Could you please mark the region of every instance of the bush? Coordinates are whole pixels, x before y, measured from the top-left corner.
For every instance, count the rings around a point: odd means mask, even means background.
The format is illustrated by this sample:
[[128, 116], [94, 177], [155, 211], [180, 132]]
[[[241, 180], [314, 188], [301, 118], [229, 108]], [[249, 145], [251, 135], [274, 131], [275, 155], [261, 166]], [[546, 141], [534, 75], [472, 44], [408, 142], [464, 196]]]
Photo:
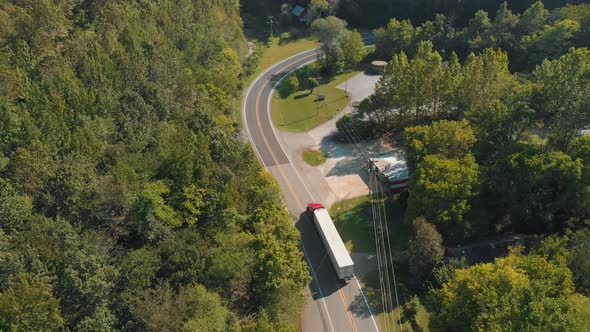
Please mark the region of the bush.
[[296, 75], [291, 75], [285, 79], [281, 84], [279, 88], [279, 93], [282, 98], [286, 98], [287, 97], [299, 89], [299, 81]]
[[303, 82], [303, 86], [300, 86], [305, 89], [310, 89], [312, 88], [312, 84], [311, 84], [309, 79], [319, 77], [320, 73], [320, 69], [317, 63], [313, 63], [311, 64], [303, 67], [299, 69], [295, 72], [295, 77], [296, 75], [299, 81], [299, 82]]
[[259, 45], [255, 43], [253, 47], [253, 51], [251, 55], [247, 58], [242, 67], [242, 72], [240, 76], [244, 79], [248, 78], [255, 73], [259, 66], [261, 62], [262, 56], [262, 52]]
[[361, 120], [357, 116], [353, 115], [346, 114], [336, 122], [337, 132], [334, 138], [339, 141], [346, 142], [368, 139], [372, 138], [374, 134], [373, 129], [370, 122]]

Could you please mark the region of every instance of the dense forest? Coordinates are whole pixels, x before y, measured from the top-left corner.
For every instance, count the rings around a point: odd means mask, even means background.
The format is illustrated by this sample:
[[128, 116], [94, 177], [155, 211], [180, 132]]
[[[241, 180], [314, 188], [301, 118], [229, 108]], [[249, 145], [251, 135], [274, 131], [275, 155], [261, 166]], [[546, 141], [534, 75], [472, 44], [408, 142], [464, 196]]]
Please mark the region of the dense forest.
[[[480, 9], [461, 26], [450, 16], [436, 14], [433, 20], [416, 27], [408, 20], [391, 19], [387, 25], [374, 31], [376, 42], [373, 58], [386, 59], [388, 63], [373, 95], [357, 104], [353, 113], [338, 120], [337, 127], [343, 141], [353, 132], [366, 139], [388, 137], [404, 150], [410, 173], [408, 192], [392, 198], [403, 205], [405, 222], [414, 227], [414, 237], [409, 246], [409, 261], [395, 269], [407, 270], [410, 279], [402, 280], [402, 297], [408, 300], [404, 307], [408, 319], [415, 319], [421, 300], [432, 315], [428, 326], [435, 331], [589, 331], [590, 220], [590, 114], [590, 4], [569, 5], [549, 10], [539, 1], [519, 13], [513, 12], [506, 1], [494, 9], [494, 15]], [[493, 244], [492, 238], [500, 239], [507, 233], [526, 234], [534, 239], [524, 247], [514, 247], [505, 257], [469, 266], [470, 262], [445, 257], [445, 247], [468, 246], [475, 241]]]
[[[420, 23], [434, 19], [436, 14], [443, 14], [449, 17], [451, 21], [460, 26], [465, 26], [477, 10], [481, 10], [492, 13], [496, 11], [499, 6], [505, 0], [473, 0], [469, 1], [455, 0], [338, 0], [333, 2], [336, 6], [336, 11], [339, 16], [345, 19], [352, 25], [367, 28], [374, 28], [385, 25], [392, 18], [403, 20], [408, 19], [413, 23]], [[580, 0], [543, 0], [542, 3], [549, 9], [563, 7], [568, 4], [576, 4], [588, 1]], [[523, 13], [535, 0], [522, 1], [512, 0], [507, 3], [516, 13]]]
[[[239, 11], [266, 6], [267, 0], [77, 0], [0, 0], [0, 331], [297, 331], [309, 273], [299, 246], [299, 235], [286, 211], [276, 182], [261, 168], [249, 146], [240, 138], [237, 115], [243, 79], [256, 71], [257, 61], [249, 59]], [[404, 316], [418, 329], [415, 319], [421, 301], [431, 314], [430, 329], [437, 331], [590, 331], [590, 135], [583, 135], [590, 124], [590, 5], [575, 1], [466, 1], [294, 0], [308, 6], [309, 28], [317, 34], [324, 57], [318, 64], [295, 72], [280, 89], [313, 88], [315, 74], [332, 75], [372, 58], [389, 60], [373, 96], [356, 105], [355, 111], [338, 122], [339, 131], [352, 130], [367, 139], [388, 136], [405, 150], [411, 176], [407, 198], [387, 198], [404, 206], [406, 223], [415, 227], [407, 265], [395, 266], [410, 277], [399, 281]], [[467, 261], [445, 258], [445, 248], [511, 232], [533, 234], [538, 240], [526, 247], [516, 247], [493, 261], [469, 266]], [[347, 31], [347, 22], [330, 15], [348, 19], [348, 27], [377, 27], [375, 49], [366, 54], [360, 33]], [[268, 13], [262, 9], [261, 20], [265, 25]]]
[[[367, 137], [401, 133], [412, 177], [407, 218], [412, 220], [421, 214], [431, 221], [438, 221], [448, 240], [458, 240], [512, 229], [527, 232], [542, 233], [559, 231], [565, 227], [581, 226], [590, 216], [587, 192], [590, 179], [586, 178], [588, 163], [585, 153], [588, 137], [580, 135], [590, 124], [588, 93], [590, 89], [590, 51], [584, 47], [588, 40], [583, 38], [570, 40], [569, 44], [579, 41], [579, 48], [543, 49], [542, 59], [531, 72], [514, 72], [510, 70], [510, 55], [501, 48], [484, 48], [461, 58], [454, 52], [444, 54], [445, 44], [436, 44], [430, 39], [412, 37], [425, 35], [419, 30], [398, 29], [400, 22], [393, 19], [386, 29], [377, 29], [376, 54], [393, 54], [377, 87], [374, 95], [358, 104], [353, 114], [340, 122], [352, 126]], [[527, 17], [547, 18], [548, 13], [538, 1], [520, 16], [507, 11], [505, 2], [499, 10], [503, 17], [513, 17], [515, 27]], [[559, 13], [577, 13], [576, 18], [565, 18], [579, 25], [590, 20], [590, 4], [563, 7]], [[492, 27], [468, 40], [467, 44], [486, 39], [492, 40], [497, 31]], [[574, 35], [558, 35], [563, 39], [551, 44], [562, 45]], [[409, 32], [406, 47], [400, 46]], [[538, 58], [525, 56], [533, 63]], [[547, 30], [552, 27], [541, 21]], [[451, 38], [441, 38], [452, 44]]]
[[255, 331], [296, 330], [303, 289], [310, 280], [299, 246], [299, 236], [281, 202], [278, 186], [259, 166], [250, 147], [236, 136], [235, 111], [239, 106], [241, 62], [247, 52], [236, 0], [149, 0], [135, 1], [53, 0], [0, 0], [0, 331], [64, 330], [87, 331], [137, 330], [160, 331]]

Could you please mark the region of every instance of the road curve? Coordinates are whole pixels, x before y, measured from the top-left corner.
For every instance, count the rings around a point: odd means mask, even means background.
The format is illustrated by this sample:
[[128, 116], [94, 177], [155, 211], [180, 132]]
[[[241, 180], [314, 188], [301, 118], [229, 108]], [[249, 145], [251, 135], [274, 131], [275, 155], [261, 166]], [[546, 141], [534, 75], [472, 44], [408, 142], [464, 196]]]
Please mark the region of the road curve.
[[246, 90], [242, 107], [242, 113], [246, 134], [253, 145], [257, 155], [264, 168], [277, 179], [283, 194], [283, 199], [290, 213], [296, 217], [294, 223], [301, 233], [301, 244], [313, 278], [310, 288], [313, 295], [314, 315], [307, 315], [302, 325], [303, 331], [325, 331], [329, 332], [362, 331], [379, 331], [376, 320], [362, 291], [360, 284], [355, 277], [347, 283], [338, 281], [319, 236], [314, 227], [302, 213], [309, 202], [322, 202], [321, 198], [317, 198], [292, 164], [282, 146], [276, 134], [270, 118], [270, 102], [275, 84], [289, 72], [308, 63], [316, 60], [319, 52], [316, 48], [295, 55], [272, 66], [257, 77]]

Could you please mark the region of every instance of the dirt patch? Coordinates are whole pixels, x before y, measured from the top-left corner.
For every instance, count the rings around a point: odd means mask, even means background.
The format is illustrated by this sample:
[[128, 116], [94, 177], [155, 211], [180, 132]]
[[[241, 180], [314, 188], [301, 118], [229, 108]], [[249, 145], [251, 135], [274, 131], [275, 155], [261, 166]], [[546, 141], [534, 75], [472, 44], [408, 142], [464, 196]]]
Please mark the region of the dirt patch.
[[[324, 176], [328, 184], [339, 200], [366, 195], [369, 193], [368, 182], [368, 175], [366, 167], [367, 157], [374, 156], [391, 150], [392, 146], [388, 139], [383, 139], [355, 144], [349, 144], [333, 141], [329, 135], [323, 139], [319, 145], [315, 147], [326, 153], [328, 157], [326, 161], [318, 167]], [[335, 202], [329, 202], [330, 205]]]

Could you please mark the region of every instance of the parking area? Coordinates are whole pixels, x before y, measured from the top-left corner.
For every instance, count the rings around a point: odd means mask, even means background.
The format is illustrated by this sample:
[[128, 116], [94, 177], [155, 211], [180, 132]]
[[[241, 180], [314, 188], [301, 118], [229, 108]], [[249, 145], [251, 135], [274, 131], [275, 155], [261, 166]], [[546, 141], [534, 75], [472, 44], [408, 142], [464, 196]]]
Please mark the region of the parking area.
[[[320, 202], [328, 206], [340, 200], [368, 194], [368, 179], [366, 169], [367, 158], [391, 150], [390, 144], [385, 140], [379, 140], [354, 144], [334, 141], [332, 137], [336, 131], [336, 120], [347, 113], [352, 112], [353, 108], [350, 104], [335, 117], [306, 133], [293, 133], [277, 131], [282, 143], [290, 157], [291, 161], [308, 183]], [[353, 102], [359, 101], [369, 96], [373, 91], [380, 76], [362, 73], [337, 86], [339, 88], [348, 91]], [[303, 151], [308, 149], [318, 149], [326, 152], [328, 157], [325, 163], [319, 166], [313, 167], [305, 163], [301, 158]]]

